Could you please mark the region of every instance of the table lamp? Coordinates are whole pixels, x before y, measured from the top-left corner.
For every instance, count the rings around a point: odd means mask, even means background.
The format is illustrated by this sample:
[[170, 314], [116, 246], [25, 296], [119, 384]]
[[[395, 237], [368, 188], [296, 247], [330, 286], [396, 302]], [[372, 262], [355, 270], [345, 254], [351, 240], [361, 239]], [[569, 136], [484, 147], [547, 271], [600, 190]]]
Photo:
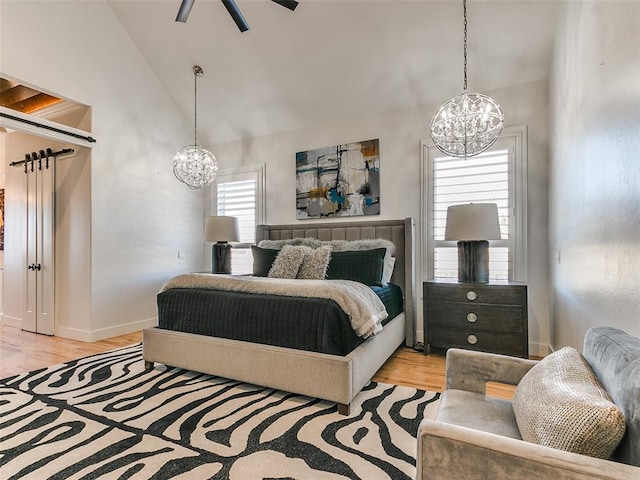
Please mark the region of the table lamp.
[[236, 217], [224, 216], [212, 216], [206, 218], [205, 227], [205, 240], [209, 242], [214, 242], [212, 246], [212, 273], [231, 274], [231, 245], [227, 242], [236, 242], [240, 240], [239, 236], [238, 221]]
[[445, 233], [445, 240], [457, 240], [458, 254], [458, 281], [464, 283], [489, 283], [489, 240], [501, 239], [497, 207], [495, 203], [472, 203], [467, 204], [448, 206]]

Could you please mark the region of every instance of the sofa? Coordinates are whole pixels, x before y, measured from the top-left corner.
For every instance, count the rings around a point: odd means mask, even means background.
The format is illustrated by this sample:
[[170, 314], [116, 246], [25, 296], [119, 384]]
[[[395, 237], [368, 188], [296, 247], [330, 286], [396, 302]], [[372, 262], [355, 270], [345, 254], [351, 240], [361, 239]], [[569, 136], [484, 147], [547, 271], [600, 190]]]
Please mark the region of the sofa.
[[417, 479], [490, 479], [494, 480], [507, 479], [640, 479], [640, 340], [618, 329], [607, 327], [592, 327], [586, 334], [581, 358], [584, 359], [612, 400], [614, 409], [622, 412], [622, 429], [624, 435], [611, 456], [605, 459], [550, 447], [522, 439], [514, 408], [519, 388], [512, 402], [486, 396], [486, 382], [496, 382], [518, 386], [528, 372], [536, 365], [536, 361], [494, 354], [449, 348], [446, 358], [446, 385], [434, 420], [424, 418], [419, 428], [417, 442]]

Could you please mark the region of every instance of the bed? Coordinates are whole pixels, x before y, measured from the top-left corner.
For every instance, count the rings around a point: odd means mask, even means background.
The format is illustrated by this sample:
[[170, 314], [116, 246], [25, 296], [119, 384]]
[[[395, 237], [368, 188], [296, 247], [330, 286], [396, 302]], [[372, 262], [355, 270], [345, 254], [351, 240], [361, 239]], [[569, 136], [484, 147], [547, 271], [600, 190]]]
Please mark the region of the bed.
[[318, 398], [335, 402], [341, 414], [348, 414], [352, 400], [400, 345], [414, 346], [415, 337], [414, 223], [412, 219], [365, 222], [320, 223], [288, 225], [258, 225], [256, 242], [263, 240], [283, 240], [297, 238], [315, 238], [322, 241], [337, 240], [386, 239], [394, 243], [396, 262], [390, 282], [400, 287], [404, 298], [404, 310], [387, 323], [379, 333], [370, 337], [345, 354], [325, 353], [186, 332], [155, 327], [143, 330], [143, 354], [146, 369], [153, 368], [155, 362]]

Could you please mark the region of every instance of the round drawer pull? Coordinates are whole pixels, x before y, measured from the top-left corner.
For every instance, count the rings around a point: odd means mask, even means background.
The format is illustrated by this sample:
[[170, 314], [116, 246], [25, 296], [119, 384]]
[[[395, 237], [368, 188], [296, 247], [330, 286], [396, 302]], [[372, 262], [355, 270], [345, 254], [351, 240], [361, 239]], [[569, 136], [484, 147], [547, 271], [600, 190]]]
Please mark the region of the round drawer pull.
[[473, 301], [477, 298], [477, 295], [475, 291], [468, 291], [466, 295], [466, 296], [468, 300]]
[[471, 334], [467, 336], [467, 342], [472, 345], [473, 345], [477, 344], [478, 340], [478, 339], [475, 335]]
[[476, 322], [478, 317], [477, 316], [475, 313], [472, 312], [467, 314], [466, 318], [468, 322], [472, 323]]

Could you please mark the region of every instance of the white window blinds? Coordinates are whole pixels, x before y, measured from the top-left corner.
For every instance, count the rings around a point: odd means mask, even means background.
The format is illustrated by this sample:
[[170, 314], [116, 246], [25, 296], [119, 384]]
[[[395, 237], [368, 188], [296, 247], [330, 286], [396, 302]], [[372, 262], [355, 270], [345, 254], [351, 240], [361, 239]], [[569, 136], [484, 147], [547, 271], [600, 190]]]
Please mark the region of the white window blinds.
[[219, 182], [217, 188], [217, 215], [222, 216], [232, 216], [238, 218], [241, 243], [255, 243], [255, 237], [257, 193], [256, 179], [249, 179], [237, 181]]
[[434, 278], [457, 279], [457, 248], [455, 242], [444, 242], [447, 211], [448, 206], [466, 203], [497, 203], [501, 230], [503, 241], [492, 241], [490, 248], [490, 260], [489, 271], [491, 280], [509, 280], [509, 249], [508, 245], [510, 218], [509, 153], [508, 149], [495, 149], [467, 159], [442, 156], [436, 156], [432, 162], [433, 196], [432, 209], [433, 207]]
[[255, 232], [257, 224], [264, 221], [264, 165], [257, 165], [219, 172], [214, 186], [211, 211], [216, 215], [232, 216], [238, 219], [239, 226], [240, 242], [233, 244], [231, 262], [232, 274], [247, 274], [252, 272], [253, 260], [250, 245], [255, 243]]

